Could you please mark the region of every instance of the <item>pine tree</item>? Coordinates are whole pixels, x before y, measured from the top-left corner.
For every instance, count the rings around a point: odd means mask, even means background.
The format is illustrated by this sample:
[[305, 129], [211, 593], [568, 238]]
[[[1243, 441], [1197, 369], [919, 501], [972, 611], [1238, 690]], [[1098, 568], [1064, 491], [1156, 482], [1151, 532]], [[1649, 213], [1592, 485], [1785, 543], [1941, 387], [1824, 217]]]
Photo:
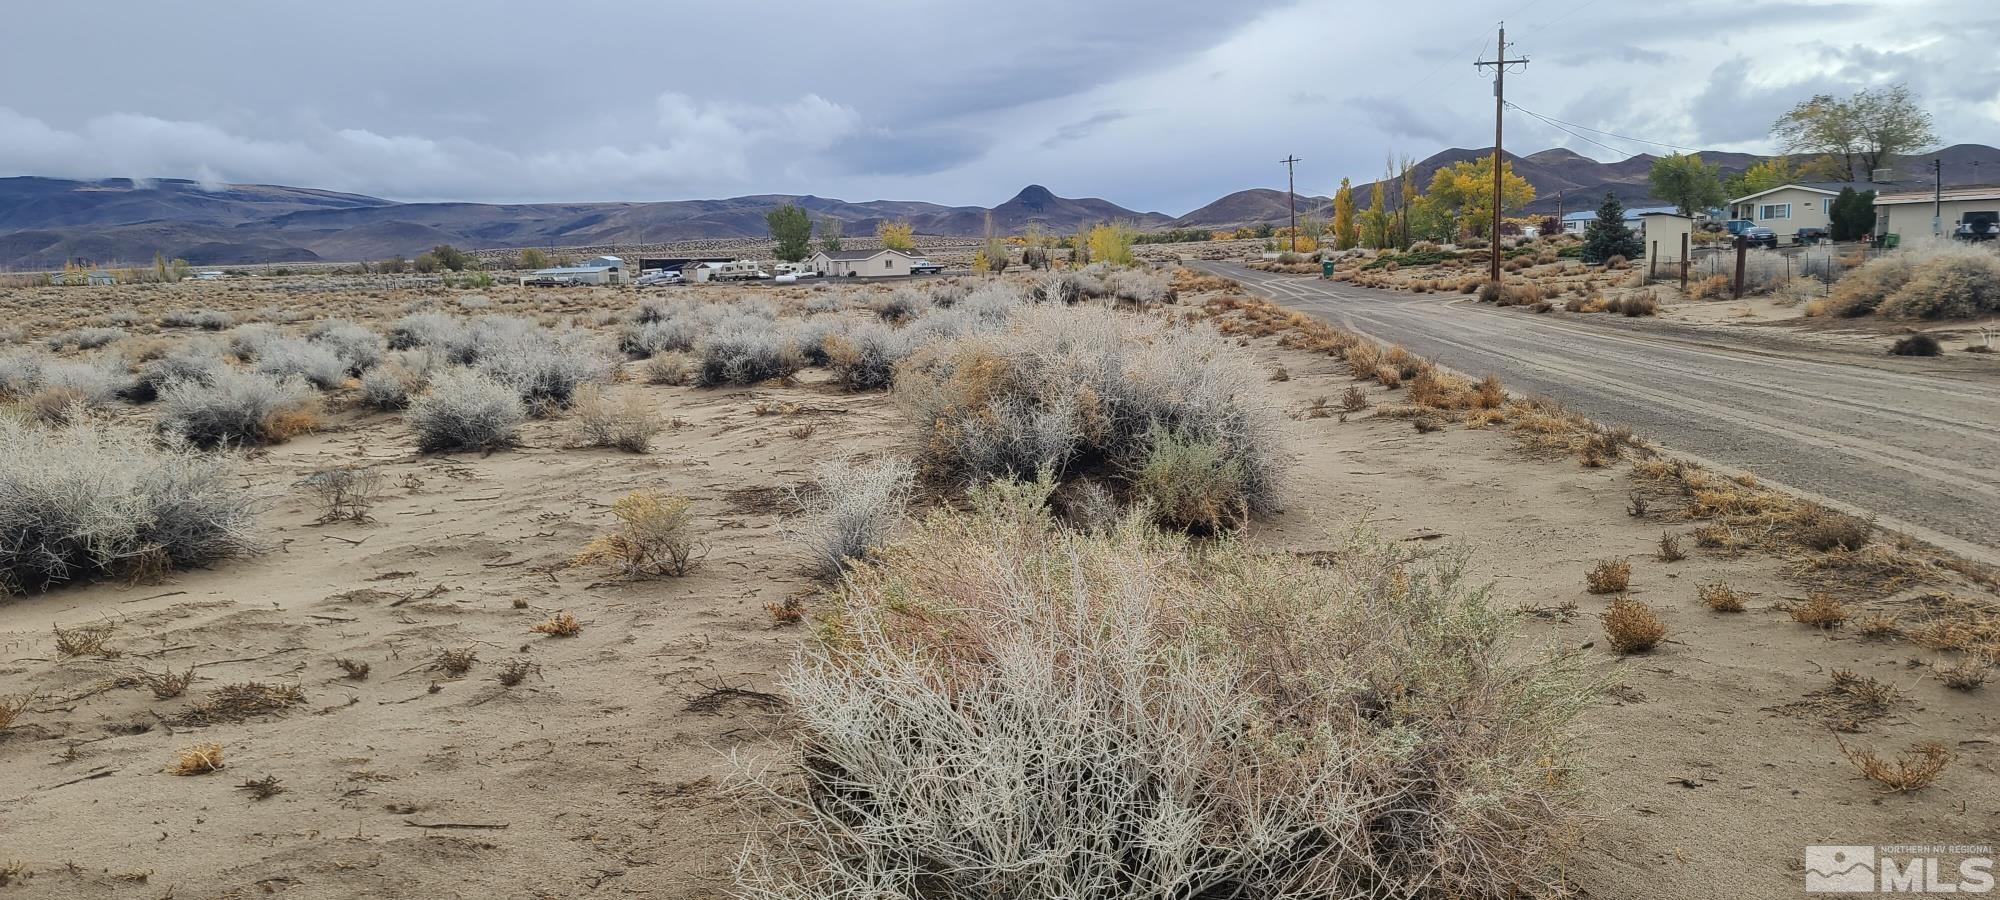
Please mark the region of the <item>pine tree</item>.
[[1634, 258], [1643, 255], [1643, 242], [1624, 222], [1624, 209], [1613, 193], [1607, 193], [1604, 201], [1597, 211], [1595, 219], [1585, 225], [1582, 258], [1585, 263], [1600, 264], [1615, 256]]

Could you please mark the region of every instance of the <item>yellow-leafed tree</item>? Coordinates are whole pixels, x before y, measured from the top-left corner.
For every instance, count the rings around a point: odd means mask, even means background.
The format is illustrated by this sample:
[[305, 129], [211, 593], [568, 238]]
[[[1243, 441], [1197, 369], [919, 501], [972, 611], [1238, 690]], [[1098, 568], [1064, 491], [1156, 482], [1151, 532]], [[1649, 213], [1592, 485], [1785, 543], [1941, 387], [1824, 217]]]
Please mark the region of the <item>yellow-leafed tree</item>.
[[913, 226], [906, 222], [894, 222], [886, 221], [878, 225], [876, 233], [884, 248], [907, 251], [914, 249]]
[[[1460, 231], [1477, 236], [1490, 237], [1492, 211], [1493, 157], [1489, 155], [1437, 170], [1433, 175], [1427, 193], [1451, 215]], [[1511, 164], [1503, 164], [1501, 200], [1503, 212], [1520, 208], [1535, 199], [1535, 189], [1524, 178], [1513, 174]]]
[[1352, 185], [1350, 178], [1343, 178], [1333, 200], [1333, 235], [1336, 249], [1343, 250], [1352, 249], [1360, 244], [1360, 228], [1357, 219]]

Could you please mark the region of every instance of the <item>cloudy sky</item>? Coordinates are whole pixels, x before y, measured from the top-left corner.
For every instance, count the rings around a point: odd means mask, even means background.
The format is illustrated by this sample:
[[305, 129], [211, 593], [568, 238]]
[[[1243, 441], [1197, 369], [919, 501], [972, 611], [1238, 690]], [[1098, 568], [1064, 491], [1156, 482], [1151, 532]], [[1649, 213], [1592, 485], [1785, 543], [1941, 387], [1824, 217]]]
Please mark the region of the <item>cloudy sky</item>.
[[1004, 4], [906, 0], [819, 2], [667, 0], [364, 0], [311, 4], [289, 0], [71, 0], [8, 5], [9, 40], [0, 74], [0, 175], [173, 177], [315, 186], [405, 200], [659, 200], [776, 193], [993, 205], [1033, 181], [1066, 196], [1100, 196], [1129, 207], [1179, 214], [1235, 189], [1283, 186], [1282, 156], [1300, 155], [1300, 192], [1329, 193], [1342, 176], [1371, 180], [1391, 153], [1420, 158], [1443, 148], [1491, 145], [1491, 84], [1471, 64], [1493, 53], [1493, 24], [1505, 18], [1514, 52], [1533, 62], [1509, 79], [1509, 98], [1533, 113], [1577, 125], [1577, 137], [1522, 113], [1509, 113], [1508, 147], [1525, 152], [1559, 145], [1605, 160], [1663, 148], [1627, 138], [1704, 148], [1766, 152], [1770, 121], [1801, 97], [1902, 81], [1923, 95], [1944, 141], [2000, 144], [2000, 10], [1991, 0], [1872, 0], [1862, 3], [1719, 0], [1435, 0], [1418, 3], [1249, 0], [1021, 0]]

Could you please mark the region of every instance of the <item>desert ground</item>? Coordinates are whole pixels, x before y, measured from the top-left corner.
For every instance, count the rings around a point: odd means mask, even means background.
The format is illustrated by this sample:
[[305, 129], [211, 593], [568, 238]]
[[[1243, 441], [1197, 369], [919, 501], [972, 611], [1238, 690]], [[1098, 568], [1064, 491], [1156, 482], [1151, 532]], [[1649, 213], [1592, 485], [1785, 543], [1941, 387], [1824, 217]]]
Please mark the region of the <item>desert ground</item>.
[[[643, 453], [583, 445], [577, 411], [542, 411], [512, 444], [483, 452], [421, 452], [405, 413], [371, 409], [351, 381], [319, 391], [316, 420], [269, 444], [224, 451], [238, 488], [258, 500], [257, 552], [180, 570], [107, 573], [0, 598], [0, 692], [20, 709], [0, 738], [0, 897], [729, 896], [746, 846], [772, 839], [769, 804], [748, 782], [795, 780], [801, 767], [798, 703], [783, 685], [832, 589], [796, 532], [819, 462], [915, 455], [928, 429], [897, 390], [859, 389], [826, 363], [755, 383], [700, 386], [652, 360], [614, 358], [601, 401], [661, 429]], [[1990, 570], [1879, 529], [1815, 549], [1787, 535], [1806, 508], [1755, 483], [1671, 466], [1674, 449], [1533, 403], [1435, 400], [1322, 330], [1227, 281], [1181, 271], [1172, 298], [1086, 299], [1052, 314], [1113, 315], [1219, 333], [1227, 365], [1253, 372], [1257, 394], [1237, 399], [1277, 413], [1288, 468], [1278, 509], [1248, 517], [1237, 540], [1256, 552], [1338, 564], [1340, 536], [1362, 525], [1424, 557], [1464, 548], [1522, 657], [1542, 647], [1574, 654], [1599, 689], [1579, 720], [1578, 800], [1543, 897], [1795, 897], [1805, 844], [1975, 844], [2000, 833], [2000, 720], [1975, 675], [2000, 657], [2000, 602]], [[575, 329], [609, 349], [645, 300], [772, 304], [779, 319], [863, 324], [907, 316], [914, 330], [934, 311], [895, 308], [944, 284], [630, 289], [413, 288], [394, 277], [303, 276], [7, 292], [19, 351], [76, 360], [222, 341], [252, 321], [294, 336], [331, 317], [384, 333], [413, 310], [465, 320], [501, 314]], [[631, 574], [577, 554], [615, 524], [613, 503], [638, 490], [692, 500], [695, 560], [685, 575]], [[1872, 751], [1892, 760], [1929, 741], [1948, 761], [1932, 783], [1891, 786], [1863, 777], [1852, 757]], [[1632, 600], [1650, 609], [1665, 632], [1648, 651], [1617, 652], [1600, 616]], [[373, 473], [364, 514], [330, 522], [315, 478], [331, 469]], [[157, 406], [114, 402], [48, 414], [142, 435], [154, 428]], [[950, 487], [922, 481], [900, 534], [928, 511], [963, 505]], [[167, 327], [161, 317], [192, 310], [229, 313], [228, 328]], [[61, 335], [117, 327], [125, 336], [90, 350]], [[1013, 274], [990, 280], [1020, 294], [1043, 277]], [[1586, 577], [1627, 562], [1629, 584]]]

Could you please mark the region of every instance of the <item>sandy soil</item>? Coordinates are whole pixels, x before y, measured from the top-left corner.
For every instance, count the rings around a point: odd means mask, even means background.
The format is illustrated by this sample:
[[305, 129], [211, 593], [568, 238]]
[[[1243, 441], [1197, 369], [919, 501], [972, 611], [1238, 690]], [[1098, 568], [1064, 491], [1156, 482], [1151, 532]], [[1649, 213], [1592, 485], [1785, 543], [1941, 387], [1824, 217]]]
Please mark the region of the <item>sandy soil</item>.
[[[485, 456], [420, 457], [397, 416], [342, 413], [323, 431], [244, 459], [245, 487], [269, 497], [267, 554], [149, 584], [90, 584], [0, 602], [0, 694], [33, 691], [41, 698], [0, 741], [0, 896], [718, 897], [750, 824], [725, 791], [741, 760], [786, 765], [790, 740], [777, 682], [802, 631], [775, 624], [765, 605], [817, 590], [782, 533], [783, 494], [821, 457], [897, 449], [907, 426], [887, 395], [843, 393], [812, 372], [797, 385], [711, 390], [620, 383], [678, 422], [647, 456], [568, 448], [569, 422], [535, 423], [522, 449]], [[1288, 409], [1298, 464], [1291, 508], [1251, 532], [1272, 549], [1311, 550], [1357, 519], [1407, 541], [1464, 542], [1529, 641], [1584, 645], [1619, 684], [1589, 716], [1594, 817], [1566, 875], [1580, 897], [1796, 897], [1801, 847], [1810, 843], [1971, 843], [2000, 834], [2000, 737], [1989, 694], [1947, 691], [1919, 664], [1936, 653], [1793, 624], [1780, 607], [1802, 596], [1769, 557], [1694, 555], [1671, 565], [1649, 556], [1660, 535], [1687, 525], [1627, 515], [1628, 475], [1524, 455], [1501, 430], [1454, 427], [1424, 435], [1399, 418], [1306, 416], [1308, 405], [1354, 384], [1331, 358], [1246, 339], [1247, 363], [1288, 377], [1269, 384], [1271, 401]], [[608, 502], [641, 487], [693, 496], [709, 529], [704, 565], [684, 579], [635, 580], [563, 563], [609, 521]], [[1658, 607], [1670, 630], [1668, 645], [1646, 657], [1618, 658], [1606, 650], [1583, 574], [1597, 559], [1630, 557], [1634, 596]], [[1936, 786], [1916, 795], [1878, 796], [1842, 759], [1840, 744], [1896, 751], [1919, 739], [1939, 739], [1960, 755]], [[296, 481], [316, 468], [373, 464], [391, 485], [369, 524], [323, 525]], [[1829, 732], [1836, 710], [1785, 710], [1827, 687], [1834, 668], [1894, 683], [1903, 696], [1885, 715]], [[221, 687], [250, 681], [300, 687], [305, 699], [279, 712], [206, 725], [187, 711]], [[57, 659], [50, 626], [111, 622], [116, 657]], [[201, 741], [224, 746], [226, 769], [194, 778], [165, 774], [177, 751]], [[1712, 614], [1695, 602], [1695, 585], [1714, 580], [1755, 594], [1748, 613]], [[137, 677], [192, 666], [199, 677], [182, 698], [156, 699]], [[578, 637], [545, 637], [528, 629], [564, 609], [584, 622]], [[437, 670], [440, 652], [468, 647], [478, 659], [462, 677]], [[604, 291], [559, 302], [623, 309], [631, 295]], [[284, 791], [260, 800], [238, 785], [269, 775]], [[495, 676], [516, 659], [532, 667], [519, 685], [503, 687]], [[1858, 609], [1906, 604], [1911, 593], [1853, 599]], [[347, 677], [337, 659], [368, 663], [366, 679]], [[1401, 392], [1369, 387], [1370, 398], [1393, 402]]]

